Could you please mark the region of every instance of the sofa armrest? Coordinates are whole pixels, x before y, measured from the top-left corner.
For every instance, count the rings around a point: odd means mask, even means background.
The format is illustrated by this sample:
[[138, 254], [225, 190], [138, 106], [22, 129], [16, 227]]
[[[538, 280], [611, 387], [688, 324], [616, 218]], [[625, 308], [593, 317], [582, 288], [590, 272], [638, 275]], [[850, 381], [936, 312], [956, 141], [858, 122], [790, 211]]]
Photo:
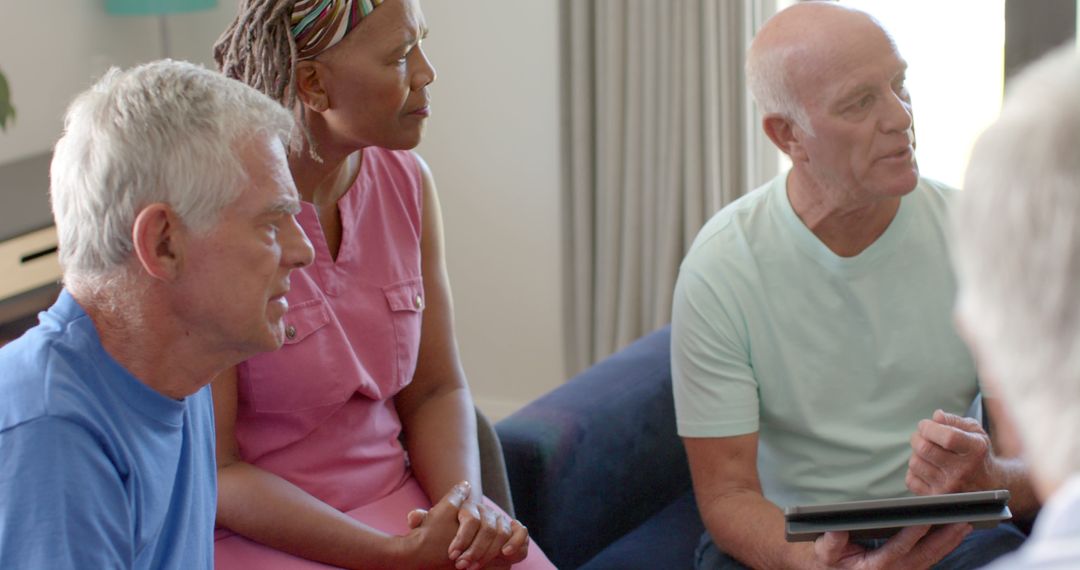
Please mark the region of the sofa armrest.
[[676, 433], [670, 370], [670, 327], [661, 328], [595, 365], [496, 425], [502, 443], [517, 517], [530, 528], [530, 534], [559, 568], [574, 568], [690, 490], [691, 484], [684, 448]]
[[475, 410], [481, 470], [481, 482], [484, 494], [492, 501], [512, 517], [516, 517], [500, 442], [496, 431], [486, 416], [478, 408]]

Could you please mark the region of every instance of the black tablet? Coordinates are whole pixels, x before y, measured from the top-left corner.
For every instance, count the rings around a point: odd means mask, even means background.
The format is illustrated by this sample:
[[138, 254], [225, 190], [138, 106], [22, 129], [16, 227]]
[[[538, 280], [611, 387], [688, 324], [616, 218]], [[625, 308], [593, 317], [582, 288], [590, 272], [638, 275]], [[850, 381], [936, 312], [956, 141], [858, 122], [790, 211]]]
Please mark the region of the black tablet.
[[787, 507], [784, 512], [786, 521], [786, 539], [790, 542], [811, 541], [827, 531], [848, 531], [852, 540], [887, 538], [906, 526], [969, 523], [976, 528], [989, 528], [1012, 517], [1007, 505], [1010, 495], [1006, 490], [987, 491], [874, 500], [864, 500], [838, 503]]

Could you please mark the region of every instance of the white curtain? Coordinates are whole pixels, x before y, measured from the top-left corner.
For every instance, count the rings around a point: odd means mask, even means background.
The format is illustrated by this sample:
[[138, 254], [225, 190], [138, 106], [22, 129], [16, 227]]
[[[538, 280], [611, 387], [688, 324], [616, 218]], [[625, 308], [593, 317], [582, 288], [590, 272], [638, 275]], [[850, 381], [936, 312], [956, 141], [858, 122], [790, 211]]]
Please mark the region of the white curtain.
[[760, 119], [746, 90], [743, 71], [745, 51], [754, 31], [775, 11], [775, 0], [563, 0], [566, 131], [567, 309], [567, 369], [571, 375], [670, 320], [671, 299], [679, 262], [702, 224], [721, 207], [773, 176], [777, 167], [776, 153], [760, 130]]

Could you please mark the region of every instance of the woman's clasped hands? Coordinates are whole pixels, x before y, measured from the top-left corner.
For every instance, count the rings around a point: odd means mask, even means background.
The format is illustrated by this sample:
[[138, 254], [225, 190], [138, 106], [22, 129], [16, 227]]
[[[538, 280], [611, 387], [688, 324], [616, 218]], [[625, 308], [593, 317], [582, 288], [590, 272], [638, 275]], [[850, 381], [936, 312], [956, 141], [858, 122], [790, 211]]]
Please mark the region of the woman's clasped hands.
[[469, 482], [462, 481], [429, 510], [416, 509], [408, 513], [408, 523], [413, 532], [405, 537], [408, 545], [405, 550], [413, 552], [412, 560], [422, 568], [442, 568], [460, 570], [503, 569], [525, 559], [528, 552], [529, 541], [527, 528], [515, 519], [484, 503], [481, 497], [474, 497]]

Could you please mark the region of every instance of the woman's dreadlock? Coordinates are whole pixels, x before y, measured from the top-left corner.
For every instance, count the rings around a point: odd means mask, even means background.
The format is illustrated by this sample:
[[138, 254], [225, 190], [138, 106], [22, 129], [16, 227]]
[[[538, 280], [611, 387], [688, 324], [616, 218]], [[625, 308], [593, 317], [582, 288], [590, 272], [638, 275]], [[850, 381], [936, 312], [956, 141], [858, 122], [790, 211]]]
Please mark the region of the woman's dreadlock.
[[[266, 94], [294, 112], [313, 159], [319, 160], [305, 115], [298, 101], [295, 74], [298, 55], [296, 43], [291, 31], [291, 16], [297, 0], [241, 0], [237, 17], [216, 42], [213, 48], [214, 58], [223, 74], [231, 78], [239, 80]], [[299, 141], [294, 141], [292, 150], [298, 150]]]

